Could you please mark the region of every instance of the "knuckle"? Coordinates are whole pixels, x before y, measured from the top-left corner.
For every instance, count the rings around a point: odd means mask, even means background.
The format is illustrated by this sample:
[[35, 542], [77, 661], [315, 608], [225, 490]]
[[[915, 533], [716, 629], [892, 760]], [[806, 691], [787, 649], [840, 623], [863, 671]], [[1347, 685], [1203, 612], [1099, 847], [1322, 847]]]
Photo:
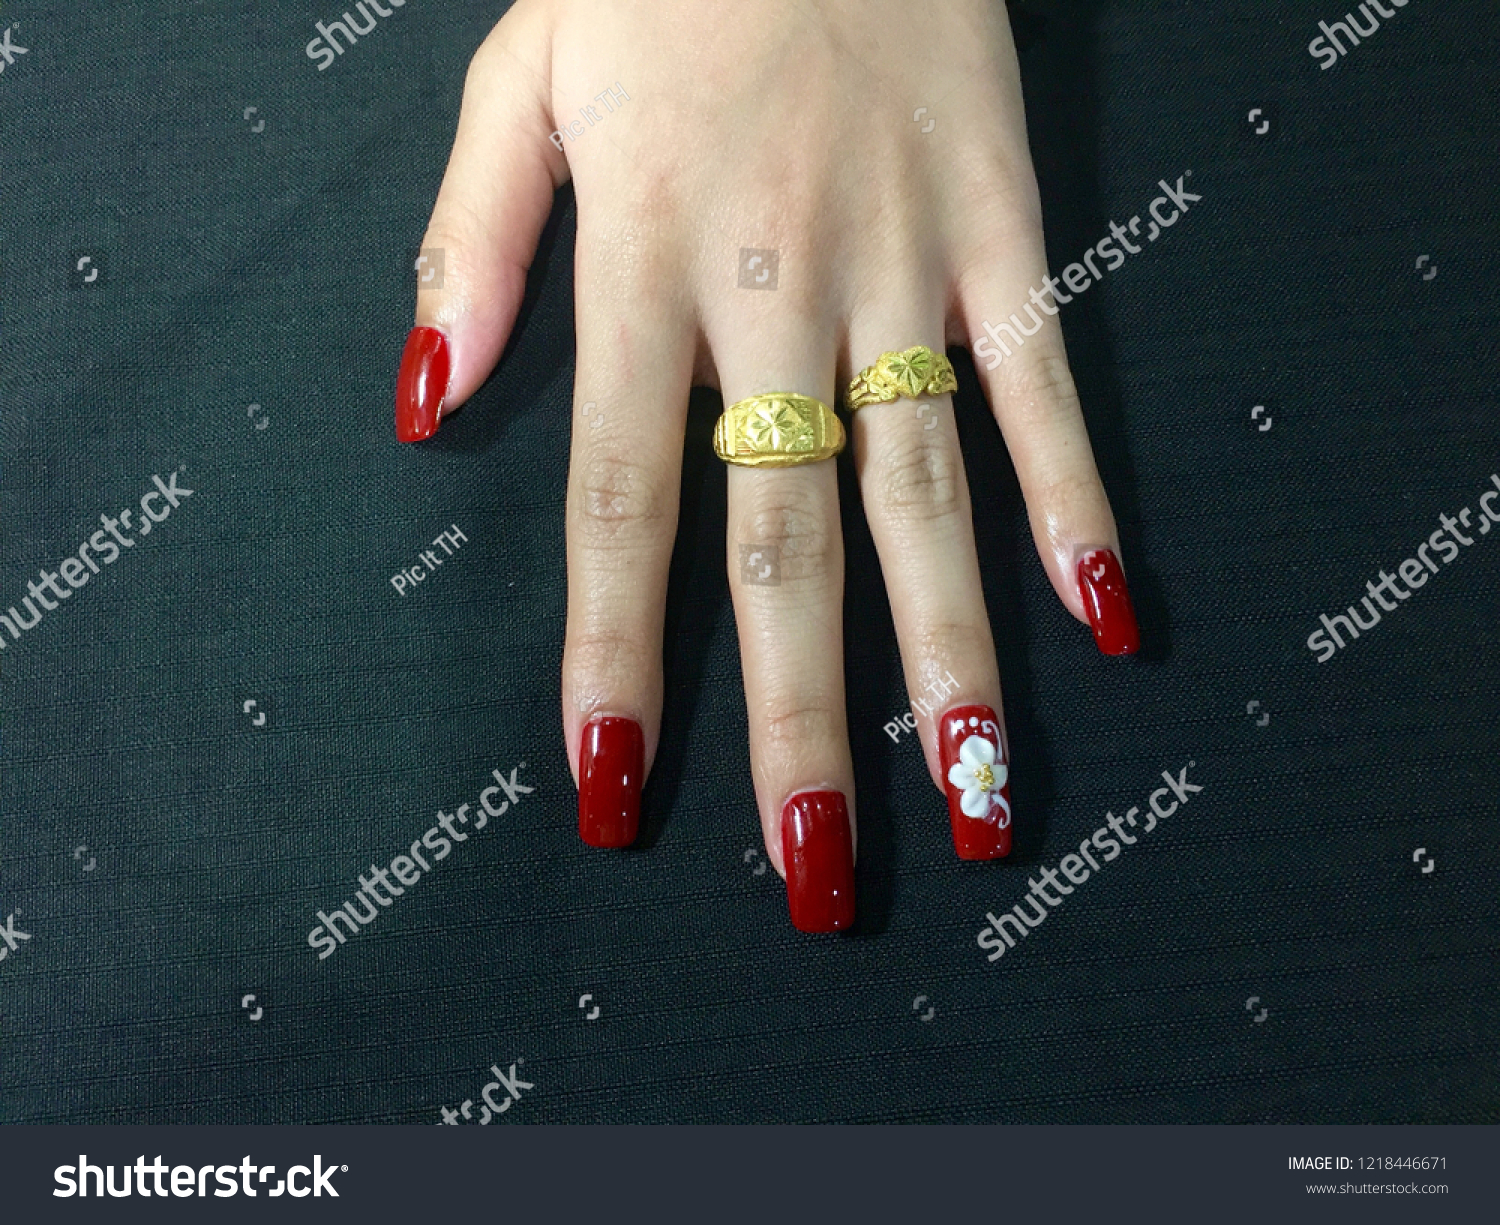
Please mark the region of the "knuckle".
[[422, 241], [422, 249], [437, 249], [445, 252], [444, 279], [483, 287], [497, 243], [493, 222], [480, 208], [477, 199], [463, 192], [445, 190], [440, 192]]
[[[580, 241], [575, 266], [580, 301], [592, 305], [612, 301], [627, 303], [626, 309], [648, 318], [680, 303], [683, 295], [683, 263], [670, 233], [663, 233], [658, 221], [621, 220], [617, 217], [596, 217], [591, 213], [579, 219], [580, 232], [587, 234], [587, 241]], [[661, 218], [675, 215], [669, 212], [636, 211], [627, 207], [617, 210], [622, 218]]]
[[575, 496], [572, 500], [574, 525], [584, 544], [599, 547], [636, 547], [654, 538], [670, 515], [669, 500], [657, 473], [643, 465], [607, 451], [599, 451], [586, 456], [576, 464]]
[[981, 170], [974, 184], [973, 200], [983, 209], [987, 206], [992, 216], [1003, 217], [1007, 226], [1040, 232], [1043, 219], [1039, 184], [1027, 148], [1014, 146], [1003, 140], [985, 147], [974, 160]]
[[956, 666], [960, 660], [970, 672], [976, 669], [981, 661], [994, 659], [994, 645], [988, 626], [949, 620], [931, 620], [913, 626], [910, 632], [909, 647], [904, 647], [904, 653], [910, 653], [912, 663], [930, 662], [945, 668]]
[[738, 544], [756, 546], [772, 545], [779, 550], [782, 583], [823, 578], [831, 573], [840, 556], [838, 534], [828, 519], [828, 511], [810, 492], [777, 482], [780, 487], [758, 493], [756, 504], [740, 519]]
[[666, 164], [655, 164], [642, 168], [632, 180], [628, 198], [633, 207], [627, 210], [618, 210], [616, 215], [630, 217], [637, 226], [643, 223], [642, 219], [663, 219], [663, 228], [670, 230], [680, 212], [682, 176], [680, 166], [669, 160]]
[[516, 58], [524, 58], [527, 42], [534, 42], [534, 38], [528, 38], [535, 30], [534, 5], [518, 0], [493, 26], [476, 48], [468, 66], [468, 78], [481, 81], [488, 74], [496, 75], [505, 73], [509, 66], [512, 70]]
[[780, 759], [803, 759], [820, 747], [836, 743], [846, 733], [842, 712], [829, 702], [806, 698], [800, 699], [785, 698], [768, 702], [762, 713], [761, 726], [761, 747], [768, 755]]
[[998, 150], [977, 150], [970, 160], [980, 168], [955, 184], [955, 208], [966, 232], [972, 236], [968, 254], [975, 270], [993, 267], [997, 253], [1013, 249], [1017, 243], [1034, 239], [1042, 233], [1042, 211], [1038, 184], [1028, 165]]
[[466, 68], [464, 88], [466, 94], [470, 94], [486, 82], [491, 71], [498, 66], [497, 62], [501, 53], [500, 31], [497, 26], [475, 49]]
[[1110, 517], [1107, 497], [1096, 472], [1066, 472], [1043, 478], [1034, 488], [1026, 491], [1027, 501], [1046, 508], [1040, 517], [1052, 527], [1052, 533], [1056, 539], [1076, 538], [1089, 535], [1082, 525]]
[[1016, 363], [1010, 368], [1007, 399], [1013, 402], [1017, 411], [1028, 419], [1051, 423], [1081, 414], [1081, 405], [1065, 354], [1057, 352], [1040, 352], [1028, 356], [1028, 360]]
[[955, 442], [945, 431], [920, 430], [885, 449], [865, 473], [868, 487], [867, 504], [873, 513], [905, 521], [925, 522], [948, 518], [959, 514], [965, 506], [966, 484], [961, 458]]
[[513, 41], [513, 30], [508, 28], [505, 22], [501, 20], [477, 46], [469, 61], [465, 74], [463, 96], [466, 100], [477, 99], [493, 93], [498, 81], [503, 81], [507, 62], [513, 60], [509, 46]]
[[602, 629], [595, 629], [570, 635], [566, 647], [566, 670], [574, 690], [603, 688], [614, 692], [622, 678], [638, 678], [648, 674], [654, 663], [650, 650], [639, 641], [621, 632]]

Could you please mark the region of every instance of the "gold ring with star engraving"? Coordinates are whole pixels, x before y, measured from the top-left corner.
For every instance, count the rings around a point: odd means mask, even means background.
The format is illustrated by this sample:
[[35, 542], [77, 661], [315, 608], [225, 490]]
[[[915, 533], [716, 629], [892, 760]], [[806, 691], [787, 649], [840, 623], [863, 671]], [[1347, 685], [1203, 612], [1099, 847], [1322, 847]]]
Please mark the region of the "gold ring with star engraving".
[[772, 392], [748, 397], [725, 408], [714, 431], [715, 452], [723, 462], [747, 467], [786, 467], [819, 462], [836, 456], [845, 446], [846, 434], [842, 423], [829, 406], [817, 399], [790, 392]]
[[957, 382], [953, 368], [946, 356], [921, 344], [902, 352], [888, 351], [859, 373], [850, 383], [847, 394], [847, 407], [850, 411], [873, 404], [892, 402], [900, 398], [913, 399], [957, 391]]

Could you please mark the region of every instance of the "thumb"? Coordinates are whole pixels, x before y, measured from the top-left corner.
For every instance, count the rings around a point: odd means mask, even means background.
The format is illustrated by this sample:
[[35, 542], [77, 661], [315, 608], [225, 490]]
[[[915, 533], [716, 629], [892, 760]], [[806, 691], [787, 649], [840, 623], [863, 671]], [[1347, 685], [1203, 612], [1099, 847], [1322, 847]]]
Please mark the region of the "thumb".
[[484, 40], [468, 67], [455, 142], [422, 246], [426, 259], [418, 261], [415, 324], [408, 336], [397, 379], [395, 421], [398, 440], [411, 443], [433, 436], [442, 417], [458, 408], [490, 375], [503, 352], [524, 295], [526, 276], [557, 188], [569, 178], [566, 160], [551, 140], [549, 35], [542, 6], [516, 5]]

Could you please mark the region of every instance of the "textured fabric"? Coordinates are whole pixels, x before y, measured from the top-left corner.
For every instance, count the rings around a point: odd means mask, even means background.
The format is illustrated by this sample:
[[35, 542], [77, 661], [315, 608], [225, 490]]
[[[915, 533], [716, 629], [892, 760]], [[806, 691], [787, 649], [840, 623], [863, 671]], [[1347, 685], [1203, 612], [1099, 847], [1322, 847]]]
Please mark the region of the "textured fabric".
[[[0, 613], [121, 511], [161, 483], [194, 491], [17, 639], [0, 626], [0, 949], [0, 1119], [9, 1122], [433, 1122], [507, 1098], [500, 1122], [1495, 1121], [1500, 1115], [1496, 809], [1498, 533], [1479, 534], [1377, 625], [1321, 664], [1306, 639], [1477, 499], [1500, 471], [1494, 5], [1414, 0], [1326, 71], [1306, 48], [1334, 6], [1031, 3], [1016, 22], [1054, 274], [1181, 178], [1202, 201], [1063, 312], [1067, 341], [1143, 628], [1140, 659], [1105, 659], [1057, 601], [1037, 561], [1013, 470], [962, 353], [956, 404], [1006, 699], [1017, 844], [1006, 863], [960, 863], [915, 738], [883, 730], [907, 707], [888, 606], [847, 457], [841, 458], [849, 723], [858, 776], [858, 926], [838, 938], [795, 933], [755, 820], [736, 639], [724, 571], [725, 477], [709, 446], [717, 397], [694, 393], [666, 642], [666, 716], [635, 850], [605, 853], [581, 844], [558, 707], [565, 596], [563, 505], [572, 387], [573, 196], [560, 193], [503, 369], [426, 445], [397, 445], [390, 420], [396, 361], [412, 315], [411, 265], [447, 159], [468, 59], [502, 9], [479, 0], [409, 0], [324, 72], [303, 51], [333, 6], [19, 1], [0, 11], [16, 53], [0, 73]], [[1201, 789], [992, 963], [975, 938], [1081, 841], [1182, 772]], [[495, 783], [518, 784], [509, 807], [322, 961], [307, 933], [433, 824]], [[455, 526], [440, 568], [403, 595], [389, 581]]]

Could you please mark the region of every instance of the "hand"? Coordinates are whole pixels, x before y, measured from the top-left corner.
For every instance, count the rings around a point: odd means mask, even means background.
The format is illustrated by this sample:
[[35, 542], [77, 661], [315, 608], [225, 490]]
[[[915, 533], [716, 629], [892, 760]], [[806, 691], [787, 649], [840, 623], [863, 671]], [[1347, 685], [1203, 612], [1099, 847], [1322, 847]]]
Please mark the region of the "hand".
[[[554, 190], [572, 177], [577, 201], [575, 418], [567, 499], [568, 607], [562, 700], [567, 748], [580, 788], [580, 835], [593, 846], [624, 846], [636, 837], [641, 781], [656, 752], [662, 698], [662, 636], [690, 386], [720, 388], [726, 405], [763, 392], [796, 392], [836, 406], [850, 379], [886, 351], [976, 343], [984, 388], [1019, 476], [1038, 550], [1060, 600], [1112, 655], [1138, 647], [1113, 518], [1091, 453], [1047, 277], [1038, 192], [1030, 163], [1016, 57], [1000, 0], [955, 0], [918, 9], [897, 0], [652, 0], [519, 0], [480, 47], [469, 68], [455, 145], [423, 245], [447, 252], [442, 288], [422, 291], [397, 382], [397, 434], [405, 442], [427, 437], [490, 376], [508, 339]], [[750, 755], [767, 857], [787, 880], [791, 920], [802, 931], [834, 931], [852, 923], [856, 776], [846, 732], [841, 631], [843, 560], [833, 462], [774, 469], [728, 466], [728, 559], [749, 715]], [[849, 419], [855, 470], [891, 601], [909, 693], [943, 698], [916, 718], [928, 769], [947, 799], [957, 854], [969, 860], [1007, 855], [1012, 835], [999, 675], [980, 581], [965, 474], [948, 394], [864, 406]], [[776, 251], [775, 291], [740, 287], [742, 248]], [[779, 553], [779, 584], [760, 584], [741, 571], [741, 550]]]

